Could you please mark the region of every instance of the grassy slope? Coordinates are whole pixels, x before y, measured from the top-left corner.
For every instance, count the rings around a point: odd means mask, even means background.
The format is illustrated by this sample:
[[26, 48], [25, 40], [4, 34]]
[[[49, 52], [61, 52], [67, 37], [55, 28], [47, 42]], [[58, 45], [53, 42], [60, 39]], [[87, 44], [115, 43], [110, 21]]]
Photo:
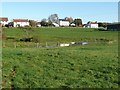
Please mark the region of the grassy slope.
[[[30, 32], [28, 32], [29, 34], [28, 36], [36, 37], [40, 39], [41, 42], [52, 41], [68, 42], [73, 41], [91, 41], [97, 39], [104, 38], [112, 40], [117, 39], [117, 35], [116, 37], [117, 33], [115, 32], [103, 32], [105, 31], [101, 32], [103, 31], [100, 32], [93, 29], [79, 28], [35, 28], [31, 30], [27, 30]], [[6, 30], [6, 36], [12, 36], [16, 38], [21, 38], [26, 37], [26, 33], [21, 29], [16, 28], [13, 28]]]
[[[15, 87], [26, 88], [31, 87], [33, 88], [42, 87], [90, 87], [94, 88], [95, 87], [100, 88], [98, 87], [108, 88], [115, 87], [113, 88], [118, 87], [118, 72], [117, 74], [118, 66], [118, 50], [116, 41], [115, 43], [109, 44], [103, 44], [89, 45], [83, 46], [67, 47], [63, 48], [47, 49], [27, 48], [3, 48], [3, 81], [7, 79], [6, 85], [5, 83], [4, 87], [10, 87], [11, 83], [12, 83], [11, 79], [13, 78], [14, 80], [13, 82], [15, 86]], [[85, 31], [83, 30], [73, 29], [69, 31], [65, 27], [65, 29], [54, 30], [47, 28], [42, 28], [42, 30], [38, 30], [34, 31], [33, 35], [37, 34], [38, 35], [42, 33], [42, 37], [46, 36], [45, 37], [44, 40], [48, 40], [51, 39], [56, 41], [58, 39], [63, 41], [66, 40], [71, 41], [71, 39], [76, 38], [76, 41], [82, 38], [83, 40], [87, 38], [88, 41], [90, 37], [91, 38], [104, 38], [102, 37], [112, 40], [117, 40], [117, 32], [102, 32], [89, 30], [89, 29]], [[8, 31], [7, 34], [9, 36], [15, 35], [19, 37], [23, 36], [21, 31], [19, 34], [19, 36], [15, 34], [13, 34], [17, 32]], [[16, 71], [15, 76], [14, 78], [11, 76], [12, 72], [12, 70], [15, 65], [16, 67]], [[56, 37], [57, 37], [57, 39], [53, 39]]]

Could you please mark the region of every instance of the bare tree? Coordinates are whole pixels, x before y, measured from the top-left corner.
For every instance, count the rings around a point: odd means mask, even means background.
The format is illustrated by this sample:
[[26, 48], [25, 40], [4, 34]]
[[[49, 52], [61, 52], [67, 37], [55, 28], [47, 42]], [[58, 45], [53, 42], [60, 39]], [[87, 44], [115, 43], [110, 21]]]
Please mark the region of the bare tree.
[[31, 27], [36, 27], [37, 26], [37, 22], [33, 20], [29, 20], [29, 22]]
[[71, 17], [65, 17], [65, 20], [69, 21], [69, 23], [73, 23], [73, 18]]
[[48, 19], [50, 22], [59, 24], [59, 18], [57, 14], [53, 14], [49, 16]]

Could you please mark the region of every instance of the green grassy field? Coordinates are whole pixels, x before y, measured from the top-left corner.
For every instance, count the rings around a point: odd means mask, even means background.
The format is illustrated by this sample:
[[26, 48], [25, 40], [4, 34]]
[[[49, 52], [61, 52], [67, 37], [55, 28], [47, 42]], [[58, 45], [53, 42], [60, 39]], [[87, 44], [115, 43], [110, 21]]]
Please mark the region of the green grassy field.
[[[3, 72], [2, 77], [3, 75], [3, 87], [6, 88], [10, 88], [11, 85], [14, 85], [14, 88], [118, 88], [119, 81], [118, 80], [118, 68], [119, 70], [118, 63], [118, 32], [104, 31], [98, 31], [94, 29], [72, 28], [35, 28], [30, 30], [26, 36], [26, 34], [24, 30], [15, 28], [5, 29], [4, 34], [7, 37], [13, 37], [17, 39], [25, 37], [32, 37], [38, 39], [39, 43], [52, 42], [70, 42], [74, 41], [77, 42], [81, 41], [98, 42], [100, 42], [96, 44], [82, 45], [66, 47], [50, 48], [36, 48], [22, 47], [14, 48], [11, 46], [7, 45], [3, 48], [2, 55], [3, 69], [2, 67]], [[9, 40], [7, 39], [2, 41], [8, 44], [12, 42], [14, 42], [14, 40]]]
[[[3, 30], [5, 31], [5, 35], [8, 37], [13, 37], [17, 39], [25, 37], [32, 37], [39, 40], [39, 42], [45, 42], [49, 41], [47, 42], [51, 41], [58, 42], [56, 41], [64, 42], [79, 41], [93, 41], [97, 39], [102, 39], [117, 40], [118, 37], [117, 32], [113, 32], [109, 31], [110, 32], [104, 31], [102, 32], [101, 30], [101, 32], [94, 29], [86, 28], [34, 28], [30, 30], [26, 30], [21, 29], [17, 28], [12, 28], [8, 29]], [[25, 32], [27, 31], [27, 33]]]

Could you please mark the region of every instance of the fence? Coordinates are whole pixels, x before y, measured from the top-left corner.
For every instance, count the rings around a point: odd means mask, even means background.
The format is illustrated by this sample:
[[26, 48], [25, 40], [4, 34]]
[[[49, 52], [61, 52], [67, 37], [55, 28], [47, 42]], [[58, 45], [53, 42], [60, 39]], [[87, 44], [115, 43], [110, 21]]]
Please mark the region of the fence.
[[50, 48], [55, 47], [59, 47], [60, 45], [60, 43], [58, 42], [46, 42], [42, 43], [28, 42], [2, 42], [2, 47], [4, 48], [8, 47], [17, 48], [47, 48], [45, 47], [49, 48], [52, 47]]
[[94, 44], [101, 44], [99, 43], [104, 44], [109, 43], [110, 45], [111, 42], [114, 43], [111, 41], [107, 42], [109, 41], [105, 42], [72, 42], [68, 43], [67, 41], [67, 43], [63, 42], [44, 42], [40, 43], [30, 42], [2, 42], [2, 47], [4, 48], [8, 47], [17, 48], [50, 48], [63, 47], [72, 46], [81, 45]]

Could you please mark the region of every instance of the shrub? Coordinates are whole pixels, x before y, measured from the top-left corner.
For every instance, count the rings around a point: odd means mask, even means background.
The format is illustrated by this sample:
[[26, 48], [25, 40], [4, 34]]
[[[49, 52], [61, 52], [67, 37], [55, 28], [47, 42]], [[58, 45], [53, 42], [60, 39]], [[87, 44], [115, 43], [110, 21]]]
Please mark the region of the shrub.
[[33, 38], [31, 37], [27, 37], [29, 38], [21, 38], [20, 41], [27, 42], [31, 42]]
[[6, 39], [15, 39], [15, 37], [11, 36], [7, 36]]
[[101, 27], [99, 27], [98, 30], [101, 31], [107, 31], [107, 28]]

